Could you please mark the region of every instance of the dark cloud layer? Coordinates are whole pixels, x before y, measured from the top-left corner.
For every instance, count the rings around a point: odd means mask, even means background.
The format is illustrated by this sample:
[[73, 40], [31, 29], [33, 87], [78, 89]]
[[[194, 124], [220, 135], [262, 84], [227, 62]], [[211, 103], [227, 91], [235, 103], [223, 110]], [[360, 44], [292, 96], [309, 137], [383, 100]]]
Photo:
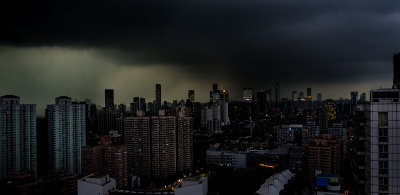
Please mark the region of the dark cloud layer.
[[240, 88], [249, 85], [263, 86], [278, 82], [313, 84], [318, 83], [352, 82], [369, 81], [373, 79], [391, 79], [391, 58], [393, 53], [400, 50], [400, 2], [395, 0], [385, 1], [367, 1], [357, 0], [351, 1], [245, 0], [212, 0], [190, 1], [185, 0], [163, 1], [108, 0], [92, 1], [14, 1], [1, 7], [0, 44], [19, 47], [57, 46], [75, 48], [92, 48], [100, 55], [112, 58], [124, 65], [148, 65], [161, 64], [186, 70], [195, 77], [210, 74], [221, 74], [221, 78]]

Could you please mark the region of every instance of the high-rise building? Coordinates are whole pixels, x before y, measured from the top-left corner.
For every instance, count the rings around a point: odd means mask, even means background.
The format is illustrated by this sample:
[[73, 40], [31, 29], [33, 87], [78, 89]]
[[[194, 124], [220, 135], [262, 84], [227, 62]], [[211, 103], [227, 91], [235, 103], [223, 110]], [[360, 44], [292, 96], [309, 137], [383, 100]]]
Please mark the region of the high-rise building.
[[105, 92], [105, 106], [106, 108], [110, 108], [114, 109], [114, 90], [112, 89], [106, 89]]
[[64, 169], [71, 173], [81, 174], [81, 153], [82, 147], [86, 145], [86, 137], [85, 104], [72, 104], [71, 97], [61, 96], [55, 99], [55, 104], [47, 106], [48, 129], [49, 153], [49, 171], [53, 172], [60, 169]]
[[0, 98], [0, 134], [1, 138], [0, 143], [0, 179], [4, 179], [8, 173], [21, 170], [23, 169], [33, 171], [37, 174], [37, 153], [36, 120], [36, 105], [32, 104], [20, 104], [20, 99], [18, 96], [10, 95], [5, 95]]
[[323, 99], [322, 98], [322, 93], [317, 93], [317, 101], [318, 103], [322, 103]]
[[140, 101], [140, 98], [138, 97], [134, 97], [133, 100], [133, 102], [137, 102], [139, 105]]
[[304, 99], [304, 93], [305, 92], [301, 91], [299, 93], [298, 99], [299, 97], [299, 100]]
[[139, 103], [137, 102], [133, 102], [131, 103], [130, 104], [130, 111], [132, 114], [136, 114], [136, 113], [139, 109]]
[[265, 90], [259, 90], [257, 93], [257, 116], [258, 114], [260, 118], [258, 119], [264, 118], [267, 110], [267, 99], [266, 95], [267, 95]]
[[156, 84], [155, 89], [156, 87], [155, 92], [155, 103], [154, 108], [155, 108], [154, 112], [159, 112], [157, 111], [161, 109], [161, 84]]
[[252, 88], [243, 88], [243, 101], [246, 102], [252, 102], [252, 97], [253, 95]]
[[121, 136], [115, 131], [110, 131], [108, 136], [102, 136], [100, 140], [96, 146], [84, 146], [82, 149], [82, 163], [83, 175], [88, 175], [92, 173], [99, 174], [109, 174], [112, 178], [116, 180], [117, 187], [121, 188], [127, 186], [127, 150], [125, 145], [122, 145]]
[[334, 101], [331, 99], [326, 99], [328, 100], [324, 101], [324, 108], [326, 111], [328, 115], [328, 121], [331, 121], [336, 119], [336, 105], [335, 101]]
[[332, 135], [328, 134], [322, 134], [320, 138], [314, 140], [316, 141], [306, 144], [307, 162], [307, 182], [309, 186], [315, 184], [315, 178], [316, 172], [319, 172], [329, 174], [339, 174], [340, 172], [341, 157], [342, 145], [342, 139], [334, 139]]
[[177, 113], [178, 117], [177, 118], [177, 157], [176, 161], [177, 165], [177, 172], [182, 172], [186, 170], [192, 171], [193, 167], [193, 118], [189, 117], [187, 117], [185, 113], [181, 111]]
[[358, 102], [358, 91], [352, 91], [351, 94], [351, 109], [353, 112], [356, 108], [356, 106]]
[[172, 175], [176, 173], [176, 124], [174, 116], [165, 116], [162, 109], [160, 111], [159, 116], [155, 116], [151, 117], [151, 157], [152, 177], [167, 177]]
[[221, 98], [221, 90], [218, 89], [218, 83], [213, 83], [212, 86], [212, 91], [210, 91], [210, 102], [212, 102], [214, 104], [218, 104], [220, 102]]
[[278, 109], [279, 105], [281, 99], [280, 94], [280, 85], [278, 82], [275, 86], [275, 107], [277, 107]]
[[376, 89], [370, 91], [370, 96], [371, 102], [364, 102], [357, 104], [357, 118], [358, 124], [356, 133], [354, 139], [355, 141], [353, 149], [354, 150], [353, 179], [355, 181], [354, 190], [358, 191], [357, 194], [398, 194], [400, 191], [400, 169], [398, 169], [398, 164], [400, 157], [400, 130], [399, 132], [400, 115], [398, 111], [400, 107], [399, 89]]
[[121, 115], [125, 115], [126, 113], [126, 105], [124, 104], [119, 104], [118, 107], [118, 115], [120, 116]]
[[366, 93], [361, 93], [360, 98], [360, 102], [366, 102]]
[[264, 92], [266, 92], [266, 97], [267, 109], [270, 109], [272, 106], [272, 89], [268, 89]]
[[193, 105], [195, 102], [195, 90], [188, 90], [188, 98], [191, 102]]
[[352, 91], [351, 94], [351, 99], [352, 105], [356, 105], [358, 101], [358, 91]]
[[145, 111], [146, 111], [146, 102], [145, 98], [140, 98], [140, 102], [139, 109]]
[[393, 85], [395, 88], [400, 88], [400, 53], [396, 53], [398, 54], [394, 54], [393, 59], [393, 68], [394, 72]]
[[144, 116], [143, 112], [138, 112], [138, 117], [125, 117], [125, 141], [127, 148], [128, 156], [127, 160], [128, 164], [128, 171], [137, 175], [151, 177], [151, 143], [150, 118]]
[[220, 99], [222, 103], [230, 101], [229, 100], [229, 95], [228, 91], [223, 89], [223, 90], [220, 91]]
[[293, 91], [292, 94], [292, 102], [297, 102], [298, 100], [298, 95], [297, 91]]
[[115, 130], [116, 126], [115, 124], [116, 120], [116, 114], [114, 109], [108, 108], [102, 108], [102, 109], [98, 111], [98, 131], [99, 135], [107, 135], [110, 130]]
[[311, 88], [307, 88], [307, 99], [310, 101], [312, 101], [312, 97]]
[[219, 90], [218, 85], [218, 83], [213, 83], [212, 86], [212, 90], [213, 92], [217, 92]]

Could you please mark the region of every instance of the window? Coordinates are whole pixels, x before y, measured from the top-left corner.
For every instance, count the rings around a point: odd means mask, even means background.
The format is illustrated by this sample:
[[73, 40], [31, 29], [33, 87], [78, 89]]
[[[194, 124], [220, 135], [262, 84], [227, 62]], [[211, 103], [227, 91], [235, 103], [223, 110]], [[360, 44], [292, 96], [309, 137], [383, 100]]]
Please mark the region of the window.
[[379, 191], [387, 191], [388, 189], [388, 178], [386, 177], [379, 177]]
[[388, 112], [380, 112], [378, 113], [378, 117], [379, 125], [382, 126], [387, 126], [388, 124]]
[[388, 174], [388, 161], [379, 161], [379, 174]]
[[388, 140], [388, 129], [386, 128], [379, 128], [379, 141], [382, 142], [387, 142]]
[[379, 158], [388, 158], [388, 145], [379, 145]]

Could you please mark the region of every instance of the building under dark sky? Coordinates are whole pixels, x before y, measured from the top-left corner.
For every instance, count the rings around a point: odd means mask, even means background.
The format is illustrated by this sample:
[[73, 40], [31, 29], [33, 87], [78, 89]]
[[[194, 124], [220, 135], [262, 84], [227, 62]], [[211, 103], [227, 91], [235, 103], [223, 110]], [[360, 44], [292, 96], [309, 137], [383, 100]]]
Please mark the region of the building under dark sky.
[[114, 108], [114, 90], [112, 89], [106, 89], [105, 92], [105, 107], [108, 108]]
[[38, 113], [43, 113], [45, 105], [50, 104], [54, 96], [65, 95], [79, 99], [91, 98], [94, 103], [101, 105], [104, 99], [103, 89], [110, 88], [118, 92], [113, 103], [130, 103], [130, 98], [137, 94], [149, 101], [154, 100], [154, 83], [163, 84], [163, 100], [186, 99], [188, 89], [196, 89], [196, 101], [208, 102], [209, 83], [217, 82], [230, 93], [230, 100], [242, 100], [242, 87], [251, 87], [255, 89], [273, 89], [276, 82], [281, 84], [281, 98], [290, 97], [292, 91], [312, 87], [315, 92], [322, 92], [326, 98], [350, 97], [350, 91], [366, 92], [370, 89], [392, 85], [392, 53], [398, 51], [400, 42], [398, 20], [399, 1], [389, 0], [384, 3], [371, 0], [363, 1], [361, 7], [359, 1], [278, 1], [239, 0], [225, 1], [186, 1], [178, 0], [170, 2], [136, 1], [120, 1], [73, 2], [63, 0], [55, 2], [47, 1], [12, 2], [2, 4], [0, 35], [0, 94], [15, 94], [25, 98], [25, 102], [38, 104]]
[[155, 112], [157, 112], [160, 108], [161, 110], [161, 84], [156, 84], [155, 87]]

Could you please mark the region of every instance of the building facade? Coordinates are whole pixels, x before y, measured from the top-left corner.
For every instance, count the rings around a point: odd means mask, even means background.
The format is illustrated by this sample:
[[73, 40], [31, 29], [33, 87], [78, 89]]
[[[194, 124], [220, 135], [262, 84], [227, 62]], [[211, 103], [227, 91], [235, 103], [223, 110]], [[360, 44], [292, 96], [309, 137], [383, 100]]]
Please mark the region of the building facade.
[[121, 136], [115, 131], [111, 131], [109, 135], [105, 136], [102, 136], [97, 146], [84, 146], [82, 153], [83, 162], [82, 163], [83, 175], [96, 174], [109, 174], [112, 178], [116, 180], [116, 185], [120, 188], [127, 186], [127, 151], [126, 146], [121, 144]]
[[56, 103], [52, 105], [47, 105], [48, 131], [49, 172], [53, 172], [60, 169], [66, 170], [70, 173], [77, 174], [81, 174], [81, 155], [82, 147], [86, 145], [86, 129], [85, 104], [72, 104], [71, 97], [61, 96], [56, 98]]
[[106, 89], [105, 92], [105, 106], [106, 108], [110, 108], [114, 109], [114, 90], [112, 89]]
[[176, 125], [177, 127], [177, 172], [182, 172], [186, 170], [190, 170], [190, 172], [193, 168], [193, 118], [189, 117], [182, 116], [178, 116]]
[[176, 173], [176, 125], [174, 116], [163, 116], [160, 111], [159, 116], [155, 116], [151, 117], [151, 157], [152, 177], [167, 177], [172, 175]]
[[24, 170], [34, 171], [37, 175], [37, 153], [36, 120], [36, 105], [30, 104], [20, 104], [20, 99], [18, 96], [10, 95], [0, 97], [0, 137], [1, 135], [0, 144], [0, 179], [4, 179], [9, 172]]
[[130, 117], [125, 117], [125, 141], [127, 148], [128, 156], [127, 160], [128, 166], [128, 171], [135, 174], [142, 176], [146, 176], [151, 177], [151, 146], [150, 118], [144, 116]]
[[[400, 194], [400, 170], [398, 167], [398, 163], [400, 156], [398, 152], [400, 149], [400, 135], [399, 131], [400, 127], [400, 102], [399, 89], [378, 89], [370, 91], [370, 96], [371, 102], [362, 103], [357, 105], [358, 132], [356, 136], [356, 141], [354, 146], [357, 150], [357, 155], [353, 165], [355, 169], [353, 175], [356, 180], [358, 187], [356, 190], [360, 194]], [[357, 175], [360, 172], [364, 172], [364, 174]]]

